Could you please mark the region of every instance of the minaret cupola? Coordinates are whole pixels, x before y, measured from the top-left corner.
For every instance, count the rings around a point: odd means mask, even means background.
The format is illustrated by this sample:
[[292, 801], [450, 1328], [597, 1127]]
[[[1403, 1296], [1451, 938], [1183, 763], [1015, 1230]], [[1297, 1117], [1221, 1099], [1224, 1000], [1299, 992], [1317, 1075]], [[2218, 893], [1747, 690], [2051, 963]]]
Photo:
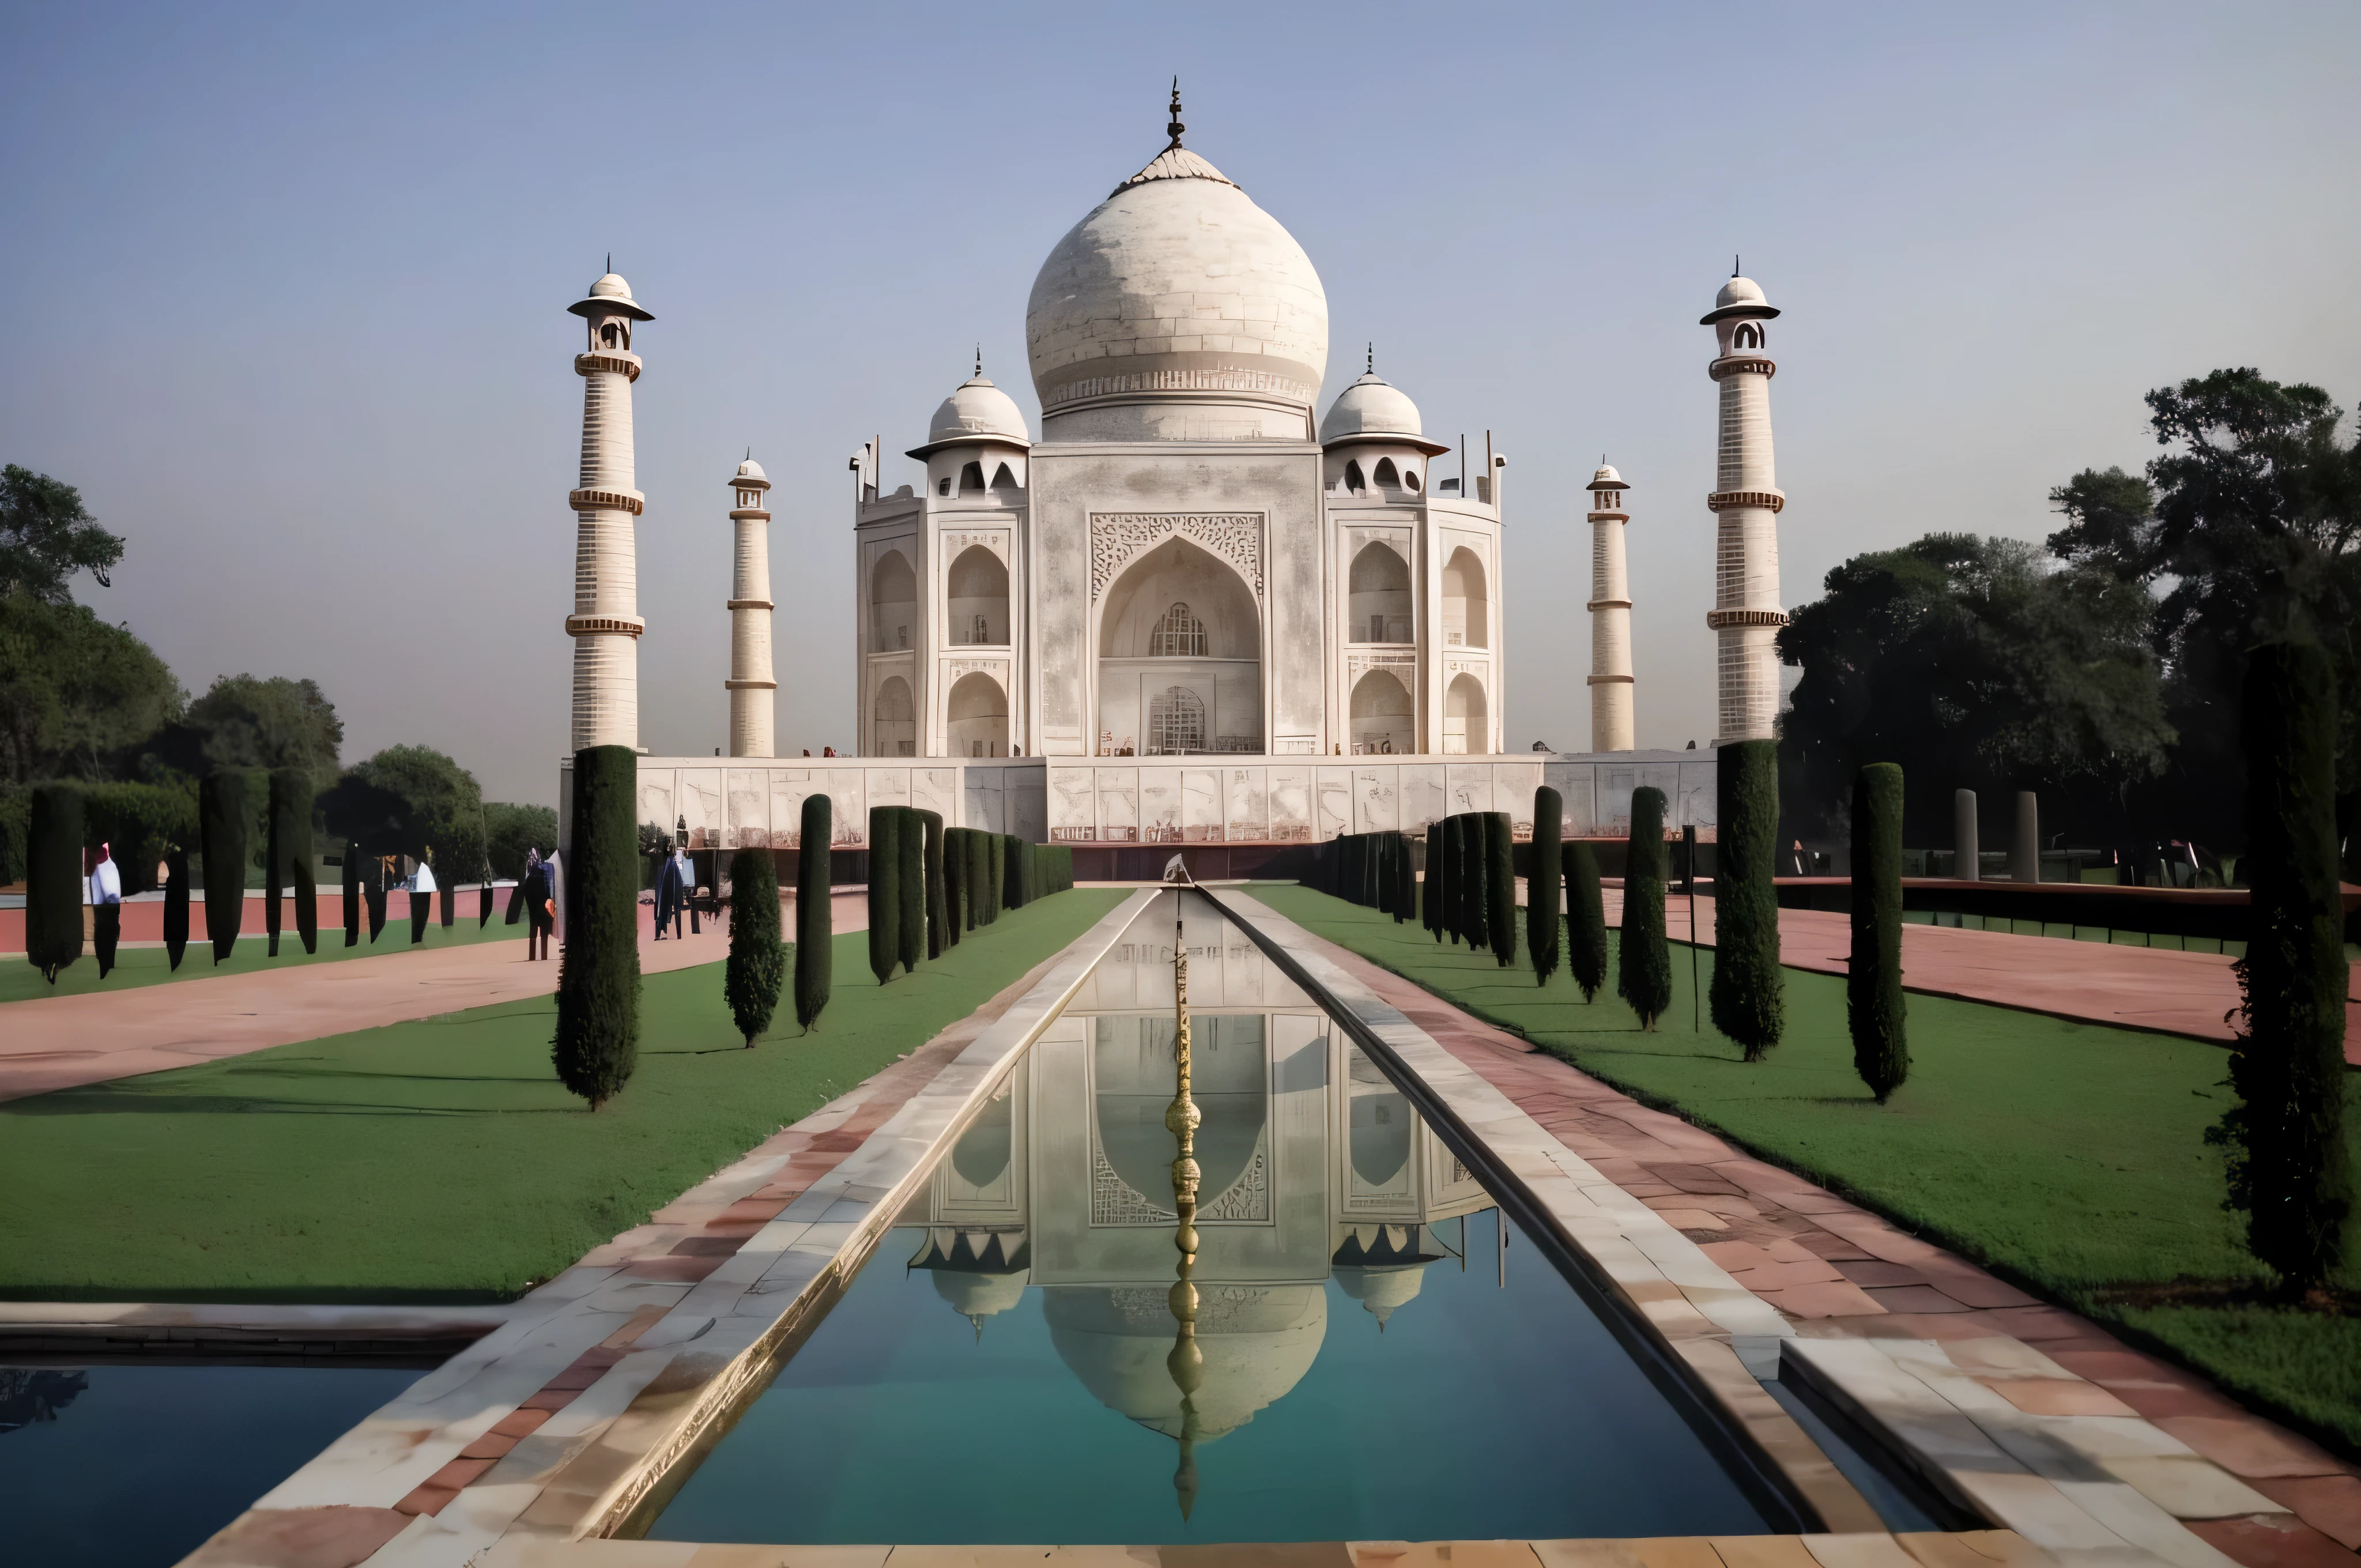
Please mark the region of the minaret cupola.
[[939, 405], [930, 422], [928, 440], [906, 455], [928, 465], [927, 493], [938, 499], [969, 496], [980, 499], [992, 490], [1012, 495], [1026, 485], [1026, 465], [1031, 444], [1023, 413], [1012, 399], [983, 375], [979, 351], [974, 374]]

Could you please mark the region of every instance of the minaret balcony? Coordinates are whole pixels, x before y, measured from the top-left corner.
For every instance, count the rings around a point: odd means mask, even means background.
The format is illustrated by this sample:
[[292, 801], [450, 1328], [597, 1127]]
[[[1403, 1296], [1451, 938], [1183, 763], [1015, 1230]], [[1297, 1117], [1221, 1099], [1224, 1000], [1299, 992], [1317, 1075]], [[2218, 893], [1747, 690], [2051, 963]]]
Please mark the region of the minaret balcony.
[[1712, 492], [1706, 499], [1709, 510], [1718, 513], [1724, 510], [1754, 508], [1770, 510], [1774, 515], [1784, 510], [1784, 498], [1783, 491], [1773, 490], [1739, 490]]
[[1787, 625], [1790, 618], [1783, 611], [1775, 609], [1719, 609], [1708, 612], [1706, 621], [1709, 628], [1717, 630], [1730, 628], [1764, 627], [1778, 628]]
[[598, 349], [577, 355], [575, 361], [576, 373], [586, 377], [601, 372], [620, 374], [634, 384], [642, 373], [642, 363], [636, 354], [609, 349]]
[[571, 636], [610, 634], [627, 635], [636, 639], [644, 633], [644, 621], [639, 618], [578, 614], [566, 617], [566, 630]]
[[569, 507], [577, 512], [605, 510], [622, 510], [635, 517], [643, 514], [644, 499], [642, 492], [588, 488], [569, 491]]
[[1737, 375], [1753, 373], [1769, 378], [1775, 375], [1775, 363], [1766, 356], [1748, 353], [1731, 355], [1717, 358], [1708, 364], [1709, 378], [1717, 381]]

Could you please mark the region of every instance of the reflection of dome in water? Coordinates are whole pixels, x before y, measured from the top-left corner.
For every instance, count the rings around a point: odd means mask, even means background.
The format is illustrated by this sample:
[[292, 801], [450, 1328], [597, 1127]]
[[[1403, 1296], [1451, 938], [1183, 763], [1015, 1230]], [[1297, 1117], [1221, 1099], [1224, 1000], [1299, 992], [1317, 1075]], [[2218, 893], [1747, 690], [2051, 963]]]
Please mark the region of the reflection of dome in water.
[[975, 1324], [980, 1335], [983, 1320], [1020, 1304], [1029, 1276], [1029, 1270], [1004, 1273], [956, 1272], [939, 1268], [931, 1274], [936, 1293], [955, 1310]]
[[1365, 1310], [1376, 1317], [1381, 1330], [1394, 1311], [1418, 1296], [1422, 1286], [1425, 1266], [1422, 1263], [1375, 1267], [1339, 1266], [1333, 1268], [1333, 1276], [1345, 1294], [1361, 1302]]
[[[1233, 1287], [1202, 1286], [1197, 1341], [1203, 1356], [1203, 1380], [1194, 1398], [1199, 1441], [1211, 1440], [1249, 1421], [1257, 1412], [1286, 1395], [1312, 1365], [1324, 1338], [1327, 1298], [1322, 1286]], [[1086, 1388], [1104, 1404], [1147, 1427], [1177, 1439], [1181, 1431], [1180, 1395], [1166, 1365], [1177, 1326], [1167, 1307], [1165, 1286], [1119, 1288], [1060, 1287], [1045, 1289], [1045, 1308], [1056, 1352]]]

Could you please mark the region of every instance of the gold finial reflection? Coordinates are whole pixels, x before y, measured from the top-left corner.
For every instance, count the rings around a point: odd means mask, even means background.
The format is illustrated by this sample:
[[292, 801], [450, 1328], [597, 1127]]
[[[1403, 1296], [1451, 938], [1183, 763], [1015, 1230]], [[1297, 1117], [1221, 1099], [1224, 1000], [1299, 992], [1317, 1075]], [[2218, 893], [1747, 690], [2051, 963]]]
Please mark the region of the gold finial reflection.
[[1191, 1095], [1191, 1041], [1187, 993], [1187, 956], [1181, 916], [1176, 907], [1174, 973], [1176, 1000], [1176, 1093], [1165, 1114], [1165, 1124], [1177, 1139], [1177, 1154], [1170, 1169], [1177, 1221], [1174, 1241], [1180, 1257], [1167, 1300], [1177, 1325], [1174, 1343], [1166, 1362], [1170, 1375], [1181, 1394], [1180, 1457], [1173, 1481], [1183, 1520], [1189, 1519], [1199, 1490], [1194, 1451], [1200, 1425], [1193, 1398], [1203, 1379], [1203, 1356], [1195, 1333], [1199, 1298], [1192, 1278], [1200, 1238], [1194, 1223], [1201, 1171], [1193, 1157], [1195, 1133], [1202, 1116]]

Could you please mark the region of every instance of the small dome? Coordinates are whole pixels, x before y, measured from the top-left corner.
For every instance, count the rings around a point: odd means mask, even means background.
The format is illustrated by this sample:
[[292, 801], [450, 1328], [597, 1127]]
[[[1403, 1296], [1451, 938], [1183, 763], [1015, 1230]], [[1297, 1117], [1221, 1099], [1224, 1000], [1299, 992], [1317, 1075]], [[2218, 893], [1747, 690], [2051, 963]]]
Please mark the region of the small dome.
[[1415, 438], [1422, 435], [1422, 419], [1412, 400], [1371, 371], [1356, 379], [1335, 400], [1320, 426], [1320, 438], [1323, 444], [1346, 436], [1400, 435]]
[[628, 282], [620, 275], [610, 272], [600, 277], [589, 289], [589, 295], [593, 297], [609, 297], [628, 300], [631, 298]]
[[760, 465], [750, 457], [740, 465], [737, 471], [737, 477], [743, 479], [767, 480], [767, 476]]
[[608, 272], [594, 281], [585, 298], [568, 307], [569, 313], [585, 316], [621, 313], [639, 321], [653, 320], [653, 314], [641, 307], [632, 296], [627, 280], [619, 274]]
[[1757, 319], [1771, 319], [1781, 313], [1770, 305], [1761, 287], [1748, 277], [1733, 275], [1719, 291], [1715, 309], [1702, 318], [1700, 324], [1712, 324], [1726, 318], [1741, 316]]
[[1029, 447], [1030, 443], [1025, 417], [1016, 402], [991, 380], [979, 373], [957, 388], [938, 408], [930, 422], [927, 444], [909, 455], [922, 459], [926, 454], [942, 445], [987, 439]]
[[1628, 488], [1616, 469], [1610, 466], [1603, 465], [1596, 470], [1593, 479], [1587, 488], [1593, 489]]

